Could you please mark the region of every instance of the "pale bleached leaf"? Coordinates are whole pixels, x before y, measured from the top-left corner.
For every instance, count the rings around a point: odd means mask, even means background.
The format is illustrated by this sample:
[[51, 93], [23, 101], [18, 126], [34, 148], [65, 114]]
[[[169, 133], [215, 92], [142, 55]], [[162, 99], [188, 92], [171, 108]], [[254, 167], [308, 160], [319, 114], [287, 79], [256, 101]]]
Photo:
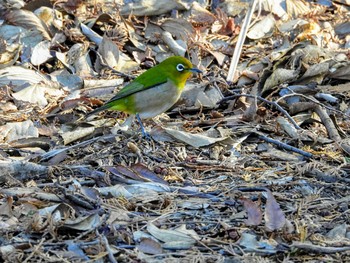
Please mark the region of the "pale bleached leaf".
[[196, 240], [191, 236], [186, 233], [176, 230], [165, 229], [161, 229], [157, 227], [151, 222], [150, 221], [147, 225], [147, 231], [153, 236], [159, 240], [163, 241], [164, 242], [173, 242], [177, 241], [182, 242], [192, 243], [193, 246], [196, 242]]
[[40, 65], [46, 62], [53, 57], [50, 52], [51, 42], [47, 40], [44, 40], [36, 45], [33, 50], [32, 52], [31, 59], [31, 63], [36, 66]]
[[113, 185], [115, 186], [95, 188], [99, 191], [99, 193], [105, 196], [121, 197], [130, 198], [133, 196], [128, 190], [126, 190], [124, 186], [120, 185]]
[[137, 245], [137, 248], [144, 253], [153, 255], [162, 254], [163, 252], [163, 250], [161, 244], [153, 239], [149, 238], [142, 238], [140, 244]]
[[46, 39], [51, 39], [48, 28], [47, 28], [46, 24], [41, 21], [33, 12], [26, 10], [22, 9], [18, 9], [16, 10], [12, 10], [5, 15], [5, 19], [6, 19], [8, 23], [19, 26], [23, 27], [23, 28], [31, 30], [40, 32], [43, 38]]
[[19, 86], [32, 84], [36, 84], [40, 82], [48, 87], [56, 88], [59, 87], [59, 84], [52, 81], [46, 76], [37, 71], [18, 66], [11, 66], [13, 67], [8, 67], [1, 70], [0, 71], [0, 85], [2, 86], [11, 84], [12, 85], [16, 87]]
[[60, 135], [61, 135], [64, 141], [64, 145], [66, 145], [80, 139], [89, 135], [93, 133], [95, 129], [95, 127], [79, 127], [71, 131], [63, 132], [65, 131], [60, 131]]
[[73, 220], [69, 219], [66, 220], [64, 224], [64, 227], [77, 230], [84, 231], [90, 230], [95, 228], [96, 227], [100, 224], [100, 216], [97, 214], [91, 214], [93, 215], [79, 217]]
[[[44, 200], [48, 201], [57, 202], [63, 201], [56, 195], [58, 194], [47, 193], [35, 187], [20, 187], [22, 188], [16, 187], [18, 188], [0, 189], [0, 193], [5, 195], [12, 196], [23, 196], [21, 197], [31, 196], [35, 198]], [[0, 160], [0, 175], [9, 171], [11, 172], [16, 172], [18, 173], [17, 169], [13, 171], [13, 169], [4, 169], [3, 165], [9, 164], [9, 162], [1, 162]], [[35, 173], [38, 174], [43, 173], [47, 173], [47, 167], [44, 167], [44, 169], [36, 168]], [[23, 171], [23, 173], [25, 173], [27, 169], [26, 168], [25, 162], [14, 161], [17, 163], [22, 163]], [[29, 163], [27, 166], [29, 165], [33, 166], [34, 164]], [[40, 165], [35, 165], [35, 167], [38, 167]]]
[[[229, 137], [223, 137], [215, 138], [200, 134], [192, 134], [188, 132], [178, 130], [169, 128], [163, 128], [164, 131], [176, 139], [192, 146], [197, 148], [213, 144], [224, 140], [228, 138]], [[155, 134], [151, 134], [153, 138], [153, 135], [157, 136], [159, 136]]]
[[145, 182], [143, 183], [136, 183], [125, 187], [131, 193], [139, 195], [142, 195], [142, 193], [150, 193], [155, 192], [153, 193], [162, 192], [170, 192], [170, 187], [164, 184], [152, 182]]
[[79, 26], [81, 26], [81, 29], [84, 34], [85, 35], [92, 41], [96, 44], [99, 45], [102, 41], [103, 37], [102, 37], [95, 32], [90, 28], [84, 24], [83, 23]]
[[30, 120], [26, 120], [28, 121], [20, 122], [12, 122], [0, 127], [0, 140], [4, 141], [9, 142], [23, 138], [38, 137], [39, 135], [38, 129], [34, 126], [34, 123]]
[[63, 95], [64, 93], [62, 90], [48, 87], [45, 85], [38, 83], [39, 84], [34, 84], [19, 91], [15, 93], [13, 93], [13, 97], [18, 100], [25, 101], [36, 104], [43, 108], [44, 107], [48, 104], [46, 97], [47, 96], [55, 97], [59, 97]]
[[106, 65], [112, 68], [119, 69], [122, 67], [121, 63], [125, 63], [121, 60], [121, 58], [119, 54], [120, 52], [118, 46], [109, 38], [105, 36], [104, 36], [99, 46], [98, 51], [100, 55], [99, 57], [98, 55], [97, 61], [95, 67], [98, 71], [102, 66], [102, 65]]
[[151, 0], [146, 0], [142, 1], [129, 1], [125, 4], [121, 6], [121, 11], [120, 9], [121, 14], [126, 16], [132, 14], [132, 15], [141, 16], [150, 16], [168, 13], [172, 10], [176, 10], [187, 9], [189, 8], [188, 4], [184, 1], [180, 0], [167, 1]]
[[275, 26], [275, 20], [273, 16], [274, 15], [269, 15], [265, 17], [260, 21], [250, 28], [249, 33], [248, 31], [247, 36], [251, 39], [258, 40], [256, 39], [266, 38], [271, 36], [274, 30]]
[[13, 209], [12, 207], [13, 203], [13, 199], [10, 195], [10, 197], [5, 198], [3, 203], [0, 202], [0, 215], [4, 215], [10, 217], [11, 217], [13, 213]]

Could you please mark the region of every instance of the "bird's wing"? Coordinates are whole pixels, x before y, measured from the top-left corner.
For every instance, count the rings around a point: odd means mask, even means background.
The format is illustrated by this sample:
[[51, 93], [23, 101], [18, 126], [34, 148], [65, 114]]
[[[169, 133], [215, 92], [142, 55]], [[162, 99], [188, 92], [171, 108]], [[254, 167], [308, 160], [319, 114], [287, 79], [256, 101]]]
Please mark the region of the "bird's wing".
[[146, 72], [149, 74], [142, 74], [133, 81], [120, 90], [116, 95], [109, 100], [106, 104], [110, 104], [110, 103], [115, 101], [126, 97], [139, 92], [142, 91], [156, 87], [167, 82], [168, 78], [163, 74], [158, 74], [154, 71], [155, 72], [152, 72], [154, 68], [151, 69]]
[[114, 105], [114, 102], [127, 97], [131, 95], [151, 88], [156, 87], [167, 82], [168, 80], [167, 76], [161, 71], [154, 69], [158, 66], [148, 69], [147, 74], [142, 74], [133, 81], [120, 90], [118, 93], [103, 105], [100, 107], [87, 114], [87, 117], [95, 114], [106, 109], [108, 109]]

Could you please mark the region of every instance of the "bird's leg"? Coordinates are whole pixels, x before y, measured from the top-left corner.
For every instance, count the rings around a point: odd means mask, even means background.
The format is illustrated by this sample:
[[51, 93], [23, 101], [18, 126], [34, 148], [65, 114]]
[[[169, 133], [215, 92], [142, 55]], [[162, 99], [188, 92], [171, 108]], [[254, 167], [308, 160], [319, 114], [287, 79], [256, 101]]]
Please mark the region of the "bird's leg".
[[135, 115], [130, 115], [120, 126], [122, 130], [127, 131], [131, 126], [135, 118]]
[[150, 135], [146, 132], [145, 127], [144, 127], [140, 117], [138, 113], [136, 113], [136, 117], [140, 125], [142, 134], [143, 136], [144, 137], [148, 139], [151, 139]]

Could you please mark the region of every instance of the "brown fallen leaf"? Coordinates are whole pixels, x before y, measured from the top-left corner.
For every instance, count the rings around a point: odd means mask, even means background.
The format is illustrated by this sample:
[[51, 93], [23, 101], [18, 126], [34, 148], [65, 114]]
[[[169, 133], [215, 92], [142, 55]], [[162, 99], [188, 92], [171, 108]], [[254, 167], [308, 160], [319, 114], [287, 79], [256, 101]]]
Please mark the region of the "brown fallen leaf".
[[264, 216], [265, 220], [265, 226], [267, 230], [268, 231], [272, 231], [281, 229], [285, 224], [286, 223], [286, 219], [284, 214], [276, 200], [270, 190], [266, 189], [266, 196], [267, 194], [266, 201], [265, 212]]
[[144, 181], [148, 181], [161, 183], [167, 185], [168, 185], [168, 183], [149, 169], [143, 164], [139, 163], [136, 164], [131, 167], [131, 168], [139, 174], [144, 180]]
[[249, 217], [245, 220], [245, 224], [249, 226], [253, 226], [260, 225], [262, 221], [262, 212], [260, 208], [260, 200], [257, 202], [255, 202], [247, 198], [243, 198], [243, 197], [239, 200], [242, 202], [245, 209], [247, 213], [247, 217]]

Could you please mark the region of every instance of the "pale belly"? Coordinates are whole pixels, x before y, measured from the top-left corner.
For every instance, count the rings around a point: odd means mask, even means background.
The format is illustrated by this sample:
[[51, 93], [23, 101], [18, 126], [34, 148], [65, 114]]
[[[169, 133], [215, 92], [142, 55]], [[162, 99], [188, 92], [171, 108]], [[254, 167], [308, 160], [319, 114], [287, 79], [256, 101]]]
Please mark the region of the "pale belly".
[[140, 118], [145, 119], [154, 117], [166, 111], [173, 106], [180, 96], [181, 91], [177, 88], [171, 83], [166, 83], [161, 85], [135, 94], [135, 103], [137, 100], [136, 110], [139, 114]]

